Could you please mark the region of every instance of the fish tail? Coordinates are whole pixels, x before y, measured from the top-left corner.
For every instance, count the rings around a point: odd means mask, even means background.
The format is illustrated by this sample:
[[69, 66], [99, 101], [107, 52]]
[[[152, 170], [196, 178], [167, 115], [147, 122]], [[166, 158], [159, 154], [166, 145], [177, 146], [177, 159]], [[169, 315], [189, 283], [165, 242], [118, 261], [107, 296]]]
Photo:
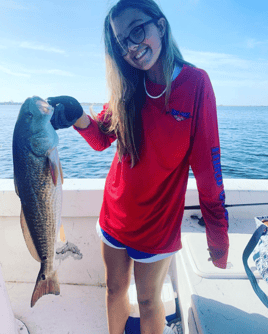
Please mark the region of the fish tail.
[[45, 276], [41, 269], [37, 278], [36, 284], [32, 295], [31, 303], [31, 307], [33, 307], [39, 298], [40, 298], [44, 295], [48, 294], [52, 294], [59, 295], [60, 293], [60, 286], [59, 284], [57, 272], [55, 271], [50, 275], [46, 277]]

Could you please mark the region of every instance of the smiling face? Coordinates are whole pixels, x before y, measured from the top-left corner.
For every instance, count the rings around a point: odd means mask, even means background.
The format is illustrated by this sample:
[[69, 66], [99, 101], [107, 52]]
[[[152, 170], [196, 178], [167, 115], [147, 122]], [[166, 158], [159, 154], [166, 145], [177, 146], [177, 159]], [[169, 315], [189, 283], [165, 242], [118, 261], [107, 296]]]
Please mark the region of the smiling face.
[[125, 40], [129, 35], [132, 30], [152, 19], [152, 18], [141, 11], [133, 8], [128, 8], [121, 12], [112, 22], [113, 31], [119, 42], [126, 41], [128, 48], [128, 52], [123, 58], [132, 66], [143, 71], [153, 70], [157, 65], [162, 47], [162, 38], [165, 32], [165, 19], [161, 18], [155, 23], [150, 23], [144, 26], [145, 36], [144, 40], [139, 44], [133, 43], [129, 38]]

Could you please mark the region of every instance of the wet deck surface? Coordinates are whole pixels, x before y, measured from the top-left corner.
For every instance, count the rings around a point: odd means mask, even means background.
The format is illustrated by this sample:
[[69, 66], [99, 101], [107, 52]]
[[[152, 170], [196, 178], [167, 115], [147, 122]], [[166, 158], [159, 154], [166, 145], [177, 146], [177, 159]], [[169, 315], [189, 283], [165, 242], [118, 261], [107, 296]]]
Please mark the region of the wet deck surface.
[[16, 283], [6, 282], [6, 287], [15, 317], [25, 323], [30, 334], [108, 334], [106, 321], [105, 298], [105, 288], [101, 287], [85, 286], [61, 284], [61, 293], [57, 296], [51, 295], [43, 296], [32, 309], [30, 306], [30, 300], [34, 286], [34, 283]]

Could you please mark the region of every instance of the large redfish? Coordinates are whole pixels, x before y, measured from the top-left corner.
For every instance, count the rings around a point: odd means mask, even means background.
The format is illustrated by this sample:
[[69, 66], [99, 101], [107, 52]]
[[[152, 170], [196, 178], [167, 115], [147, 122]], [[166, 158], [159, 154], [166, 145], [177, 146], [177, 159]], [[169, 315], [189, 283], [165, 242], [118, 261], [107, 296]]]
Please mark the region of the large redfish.
[[59, 295], [60, 289], [57, 273], [55, 269], [55, 245], [60, 225], [62, 201], [62, 185], [63, 179], [61, 166], [57, 152], [58, 136], [55, 131], [50, 122], [51, 117], [53, 113], [53, 107], [39, 97], [35, 96], [26, 100], [21, 107], [17, 121], [14, 129], [13, 138], [13, 158], [15, 190], [20, 199], [22, 208], [20, 220], [23, 233], [27, 246], [31, 254], [37, 261], [41, 262], [41, 268], [37, 278], [31, 301], [31, 307], [33, 307], [38, 299], [46, 294], [52, 294]]

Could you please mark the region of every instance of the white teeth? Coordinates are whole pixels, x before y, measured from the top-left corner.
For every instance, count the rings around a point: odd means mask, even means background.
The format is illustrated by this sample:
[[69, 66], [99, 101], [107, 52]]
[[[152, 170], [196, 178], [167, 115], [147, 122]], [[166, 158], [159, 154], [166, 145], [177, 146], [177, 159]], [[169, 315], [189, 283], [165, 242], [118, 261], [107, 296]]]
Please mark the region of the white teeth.
[[137, 55], [135, 58], [138, 59], [140, 58], [146, 53], [147, 49], [144, 49], [143, 51], [138, 54]]

